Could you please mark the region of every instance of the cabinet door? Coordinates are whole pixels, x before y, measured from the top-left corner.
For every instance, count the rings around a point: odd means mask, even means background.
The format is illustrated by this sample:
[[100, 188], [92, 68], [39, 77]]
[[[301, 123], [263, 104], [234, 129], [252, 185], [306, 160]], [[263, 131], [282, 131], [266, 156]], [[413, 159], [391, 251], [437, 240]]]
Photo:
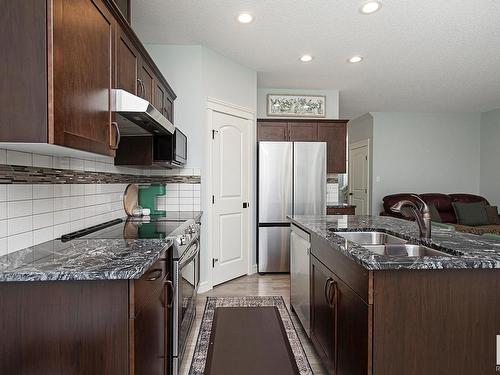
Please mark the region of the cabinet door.
[[53, 131], [49, 136], [49, 142], [69, 147], [102, 154], [114, 155], [111, 145], [115, 143], [112, 139], [110, 100], [112, 73], [114, 19], [101, 0], [54, 0], [53, 35], [53, 75], [54, 79], [53, 96], [54, 121]]
[[174, 101], [171, 97], [167, 95], [165, 98], [163, 113], [166, 118], [173, 123], [174, 123]]
[[151, 292], [144, 289], [136, 288], [136, 292], [135, 301], [140, 302], [140, 306], [134, 321], [134, 331], [135, 375], [166, 375], [168, 366], [168, 332], [169, 326], [167, 301], [171, 298], [168, 294], [167, 279], [165, 278], [161, 287], [154, 290], [152, 294], [146, 296], [137, 294], [142, 293], [142, 294]]
[[288, 122], [276, 122], [258, 121], [257, 126], [258, 131], [257, 137], [258, 141], [288, 141]]
[[317, 141], [318, 126], [317, 122], [288, 122], [289, 130], [289, 141]]
[[164, 115], [165, 115], [164, 106], [165, 106], [166, 94], [162, 84], [155, 80], [154, 87], [154, 91], [153, 106], [160, 112]]
[[338, 278], [334, 276], [334, 280], [333, 289], [331, 294], [336, 300], [336, 308], [338, 317], [337, 322], [337, 342], [336, 355], [337, 363], [335, 375], [366, 375], [368, 372], [368, 325], [369, 313], [368, 306], [357, 294]]
[[154, 88], [154, 76], [149, 66], [145, 61], [141, 59], [140, 62], [138, 74], [139, 82], [138, 95], [146, 100], [151, 103], [153, 102]]
[[318, 141], [327, 142], [327, 173], [346, 173], [346, 145], [347, 131], [345, 123], [318, 123]]
[[123, 31], [117, 29], [116, 48], [116, 88], [120, 88], [136, 95], [138, 91], [138, 78], [139, 54], [132, 43], [127, 37]]
[[329, 297], [331, 296], [331, 285], [334, 281], [334, 274], [313, 256], [311, 256], [311, 270], [310, 275], [311, 279], [311, 339], [314, 346], [329, 374], [334, 374], [335, 360], [336, 317], [335, 310], [332, 306], [332, 302]]

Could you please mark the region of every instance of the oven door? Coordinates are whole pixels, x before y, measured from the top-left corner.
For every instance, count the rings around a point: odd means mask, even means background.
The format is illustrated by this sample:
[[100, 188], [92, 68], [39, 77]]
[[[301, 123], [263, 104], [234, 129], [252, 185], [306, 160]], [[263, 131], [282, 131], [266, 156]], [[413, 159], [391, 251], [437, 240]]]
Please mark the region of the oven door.
[[196, 316], [196, 299], [199, 281], [200, 270], [199, 243], [199, 237], [189, 246], [184, 255], [179, 261], [178, 297], [178, 357], [180, 362], [182, 359], [190, 329]]

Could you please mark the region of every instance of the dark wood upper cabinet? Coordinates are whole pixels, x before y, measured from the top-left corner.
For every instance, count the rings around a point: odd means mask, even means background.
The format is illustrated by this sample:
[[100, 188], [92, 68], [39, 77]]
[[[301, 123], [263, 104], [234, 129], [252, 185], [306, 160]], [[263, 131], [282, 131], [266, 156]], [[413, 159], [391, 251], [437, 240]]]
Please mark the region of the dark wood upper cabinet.
[[306, 142], [309, 141], [317, 141], [318, 136], [317, 132], [318, 130], [318, 126], [317, 122], [289, 122], [288, 124], [289, 140], [292, 141]]
[[117, 30], [116, 47], [116, 82], [115, 87], [125, 90], [136, 95], [138, 91], [138, 83], [139, 55], [138, 51], [130, 40], [122, 30]]
[[2, 1], [2, 31], [0, 35], [0, 42], [3, 48], [0, 64], [1, 77], [0, 82], [0, 142], [46, 142], [48, 134], [48, 110], [47, 106], [48, 96], [47, 39], [47, 22], [44, 16], [47, 12], [47, 5], [45, 1], [35, 0], [13, 1]]
[[346, 173], [347, 124], [348, 120], [307, 120], [259, 119], [257, 122], [257, 141], [298, 141], [306, 142], [310, 141], [327, 142], [327, 173]]
[[155, 81], [154, 75], [147, 62], [141, 59], [138, 72], [139, 87], [138, 88], [138, 95], [144, 99], [151, 103], [153, 102]]
[[111, 89], [120, 88], [141, 96], [153, 104], [172, 121], [175, 94], [127, 22], [131, 2], [127, 0], [47, 0], [3, 1], [4, 26], [5, 32], [1, 33], [0, 38], [4, 45], [9, 45], [0, 61], [0, 68], [3, 73], [0, 85], [0, 104], [2, 112], [0, 119], [0, 142], [45, 143], [111, 156], [115, 156], [117, 130], [111, 105]]
[[[112, 15], [100, 0], [76, 0], [70, 1], [54, 0], [54, 55], [53, 64], [54, 86], [54, 143], [69, 147], [102, 154], [114, 155], [111, 145], [111, 111], [110, 102], [112, 75], [112, 50], [114, 31]], [[74, 48], [79, 45], [83, 48]]]
[[173, 123], [174, 121], [174, 100], [172, 97], [167, 95], [165, 98], [164, 107], [163, 113], [166, 118]]
[[346, 123], [322, 122], [318, 124], [318, 141], [327, 142], [327, 173], [346, 173], [346, 155], [347, 133], [347, 128]]
[[120, 11], [125, 20], [129, 23], [131, 22], [131, 1], [129, 0], [112, 0]]
[[258, 120], [257, 127], [257, 137], [258, 141], [288, 141], [288, 122], [278, 122], [272, 121]]

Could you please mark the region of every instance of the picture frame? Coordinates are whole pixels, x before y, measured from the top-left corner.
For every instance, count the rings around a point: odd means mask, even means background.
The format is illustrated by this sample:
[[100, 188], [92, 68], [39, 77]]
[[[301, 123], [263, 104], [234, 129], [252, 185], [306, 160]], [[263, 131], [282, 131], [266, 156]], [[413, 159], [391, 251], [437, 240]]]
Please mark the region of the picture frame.
[[326, 118], [326, 96], [318, 95], [285, 94], [284, 94], [267, 94], [267, 116], [272, 117], [291, 117], [314, 118]]

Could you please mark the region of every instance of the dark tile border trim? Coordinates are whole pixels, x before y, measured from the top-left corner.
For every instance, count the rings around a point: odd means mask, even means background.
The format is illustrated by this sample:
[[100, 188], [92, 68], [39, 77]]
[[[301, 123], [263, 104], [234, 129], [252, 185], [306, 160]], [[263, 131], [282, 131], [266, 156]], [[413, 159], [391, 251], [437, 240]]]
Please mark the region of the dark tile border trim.
[[82, 171], [63, 169], [9, 165], [0, 165], [0, 184], [105, 184], [128, 183], [178, 183], [201, 184], [201, 176], [186, 175], [170, 176], [152, 176], [104, 172]]

